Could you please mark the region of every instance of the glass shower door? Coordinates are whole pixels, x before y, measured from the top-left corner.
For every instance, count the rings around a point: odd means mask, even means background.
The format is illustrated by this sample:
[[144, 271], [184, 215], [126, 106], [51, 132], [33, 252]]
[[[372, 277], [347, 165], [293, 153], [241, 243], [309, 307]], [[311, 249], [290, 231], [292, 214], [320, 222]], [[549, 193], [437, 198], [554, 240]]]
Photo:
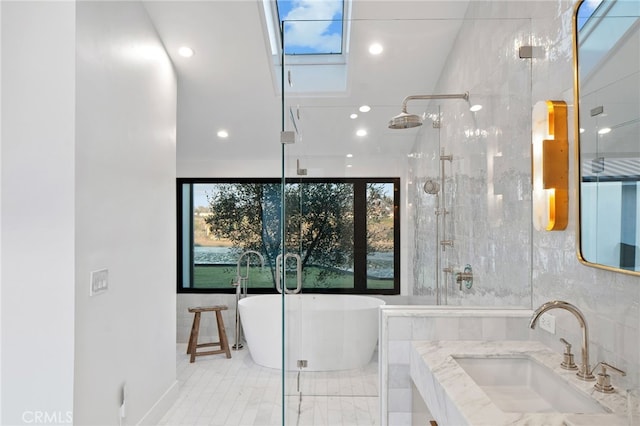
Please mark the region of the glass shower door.
[[[383, 59], [385, 67], [367, 69], [350, 60], [350, 52], [366, 52], [374, 34], [392, 40], [399, 32], [422, 33], [427, 25], [423, 20], [365, 20], [341, 22], [343, 38], [339, 51], [328, 54], [285, 54], [281, 56], [282, 126], [282, 149], [283, 244], [281, 256], [290, 260], [281, 264], [282, 305], [283, 361], [282, 381], [283, 417], [285, 424], [314, 421], [307, 416], [320, 415], [334, 423], [354, 424], [356, 413], [366, 412], [373, 421], [379, 417], [377, 358], [375, 346], [378, 320], [376, 306], [372, 319], [366, 320], [374, 329], [374, 342], [368, 360], [361, 367], [345, 369], [338, 362], [335, 367], [326, 366], [326, 358], [347, 358], [360, 346], [357, 339], [345, 329], [359, 321], [346, 309], [350, 303], [337, 298], [325, 299], [325, 295], [361, 295], [396, 294], [399, 290], [399, 216], [401, 177], [406, 176], [407, 156], [417, 131], [389, 130], [388, 121], [399, 113], [403, 97], [421, 86], [421, 81], [406, 78], [389, 85], [396, 76], [406, 76], [406, 68], [414, 66], [428, 66], [432, 61], [408, 56]], [[331, 320], [343, 323], [334, 330], [317, 310], [328, 312]], [[290, 37], [298, 36], [304, 23], [292, 21], [283, 23], [296, 29]], [[367, 88], [359, 82], [361, 73], [368, 73], [373, 85]], [[427, 39], [426, 35], [410, 39], [416, 48]], [[297, 276], [302, 273], [302, 292], [287, 293], [297, 288]], [[294, 263], [295, 254], [300, 257], [301, 271]], [[285, 31], [283, 38], [286, 52], [289, 32]], [[435, 23], [429, 27], [446, 27], [451, 24]], [[340, 349], [335, 349], [333, 341], [338, 342]], [[323, 22], [325, 28], [331, 27], [331, 23]], [[331, 420], [331, 415], [342, 416]]]
[[[368, 5], [388, 2], [357, 2], [360, 19], [342, 22], [342, 50], [322, 56], [310, 53], [283, 53], [279, 62], [282, 103], [282, 258], [292, 253], [281, 266], [282, 288], [298, 289], [297, 274], [302, 273], [301, 295], [282, 293], [283, 372], [283, 422], [294, 425], [305, 415], [304, 405], [308, 396], [328, 395], [332, 388], [338, 390], [341, 372], [326, 380], [321, 391], [305, 387], [314, 367], [313, 355], [300, 349], [309, 341], [320, 341], [328, 336], [308, 331], [304, 319], [309, 313], [309, 300], [323, 292], [340, 293], [396, 294], [375, 270], [403, 271], [404, 295], [413, 296], [408, 303], [435, 304], [473, 304], [502, 303], [511, 306], [527, 306], [530, 295], [531, 246], [525, 246], [516, 256], [505, 252], [502, 243], [516, 235], [518, 241], [530, 242], [530, 204], [527, 193], [530, 165], [528, 146], [511, 143], [514, 135], [520, 135], [531, 104], [531, 61], [520, 58], [514, 46], [530, 45], [531, 21], [524, 19], [480, 19], [473, 21], [444, 17], [420, 20], [420, 16], [432, 16], [431, 10], [397, 16], [388, 9], [382, 12]], [[394, 214], [403, 216], [403, 260], [396, 254], [389, 268], [382, 233], [358, 223], [358, 218], [373, 216], [373, 207], [385, 207], [384, 202], [372, 203], [368, 196], [357, 198], [367, 184], [352, 185], [352, 214], [337, 215], [344, 219], [354, 218], [351, 228], [341, 227], [340, 235], [351, 233], [352, 254], [347, 261], [335, 257], [333, 265], [311, 261], [306, 237], [312, 228], [306, 217], [321, 185], [336, 191], [350, 178], [397, 179], [402, 201], [393, 204]], [[461, 33], [467, 41], [489, 36], [497, 27], [515, 41], [504, 45], [503, 60], [488, 73], [477, 73], [478, 61], [486, 62], [486, 57], [449, 54], [461, 50], [455, 43]], [[415, 101], [408, 105], [408, 112], [424, 123], [419, 128], [388, 129], [389, 120], [399, 114], [404, 97], [425, 94], [458, 94], [470, 91], [470, 100]], [[351, 267], [352, 279], [332, 288], [323, 288], [312, 269], [347, 273]], [[351, 53], [367, 52], [375, 41], [388, 41], [381, 54], [352, 60]], [[296, 32], [281, 34], [285, 50], [290, 38], [303, 35], [301, 21], [286, 21]], [[436, 42], [443, 47], [442, 56], [424, 55], [425, 47]], [[328, 211], [339, 198], [333, 197], [320, 204]], [[469, 109], [475, 101], [485, 106], [480, 114]], [[295, 264], [293, 254], [300, 256], [301, 271]], [[366, 267], [363, 273], [357, 270], [362, 258]], [[377, 396], [377, 376], [373, 385], [373, 397]], [[322, 252], [334, 253], [337, 249], [332, 245]], [[376, 257], [383, 259], [382, 266], [374, 266]], [[334, 333], [336, 339], [346, 339], [343, 333]], [[417, 9], [425, 2], [412, 2]], [[367, 385], [362, 395], [369, 397]], [[462, 274], [473, 274], [473, 281]]]
[[451, 209], [447, 206], [446, 179], [445, 173], [448, 167], [447, 155], [441, 151], [440, 128], [441, 106], [429, 106], [425, 112], [426, 123], [421, 126], [414, 146], [408, 156], [409, 169], [408, 196], [413, 201], [408, 207], [409, 220], [415, 225], [409, 229], [409, 240], [413, 242], [414, 259], [411, 266], [411, 272], [415, 283], [413, 303], [418, 304], [436, 305], [447, 304], [447, 281], [449, 268], [444, 264], [443, 255], [448, 246], [441, 243], [448, 240], [445, 228], [446, 221]]
[[[313, 101], [325, 91], [345, 91], [346, 65], [343, 54], [296, 54], [298, 43], [289, 39], [309, 27], [309, 22], [289, 21], [283, 23], [283, 45], [286, 53], [282, 57], [283, 70], [281, 75], [283, 132], [282, 139], [283, 251], [281, 256], [289, 261], [282, 263], [283, 355], [282, 385], [283, 419], [285, 424], [309, 423], [316, 410], [325, 411], [321, 416], [328, 416], [329, 411], [341, 411], [335, 404], [340, 404], [340, 380], [349, 374], [327, 366], [327, 358], [337, 353], [328, 354], [334, 346], [328, 340], [344, 341], [339, 330], [332, 329], [327, 323], [326, 312], [334, 320], [343, 313], [324, 293], [347, 293], [355, 291], [353, 262], [354, 254], [354, 183], [342, 180], [348, 173], [348, 152], [335, 152], [332, 147], [337, 147], [345, 136], [331, 126], [345, 114], [345, 108], [319, 107]], [[333, 22], [320, 22], [326, 29], [335, 26]], [[345, 30], [341, 22], [338, 28]]]

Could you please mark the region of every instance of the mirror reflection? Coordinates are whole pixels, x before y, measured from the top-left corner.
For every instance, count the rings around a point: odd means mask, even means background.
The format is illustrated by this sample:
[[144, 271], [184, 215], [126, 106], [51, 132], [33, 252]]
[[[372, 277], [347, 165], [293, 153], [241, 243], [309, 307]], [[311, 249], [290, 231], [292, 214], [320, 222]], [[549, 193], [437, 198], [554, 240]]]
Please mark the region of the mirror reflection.
[[640, 272], [640, 197], [637, 192], [640, 174], [640, 1], [605, 1], [584, 1], [577, 7], [574, 24], [576, 51], [576, 106], [578, 121], [580, 196], [580, 244], [579, 255], [582, 261], [592, 265], [629, 272]]

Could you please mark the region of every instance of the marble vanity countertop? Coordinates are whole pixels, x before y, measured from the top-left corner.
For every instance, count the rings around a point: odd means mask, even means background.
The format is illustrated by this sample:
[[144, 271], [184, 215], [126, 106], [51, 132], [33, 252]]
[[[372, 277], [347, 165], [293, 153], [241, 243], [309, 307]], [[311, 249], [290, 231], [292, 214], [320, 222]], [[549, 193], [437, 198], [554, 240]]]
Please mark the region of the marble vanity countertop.
[[[411, 353], [410, 366], [411, 378], [431, 412], [441, 426], [452, 425], [495, 426], [504, 425], [553, 426], [570, 425], [574, 426], [591, 425], [627, 425], [626, 416], [626, 395], [616, 392], [612, 394], [604, 394], [593, 389], [594, 382], [581, 381], [575, 375], [575, 371], [564, 370], [560, 366], [563, 357], [540, 342], [534, 341], [414, 341]], [[511, 413], [500, 410], [453, 358], [458, 357], [501, 357], [526, 356], [547, 367], [580, 392], [597, 400], [610, 414], [520, 413]]]

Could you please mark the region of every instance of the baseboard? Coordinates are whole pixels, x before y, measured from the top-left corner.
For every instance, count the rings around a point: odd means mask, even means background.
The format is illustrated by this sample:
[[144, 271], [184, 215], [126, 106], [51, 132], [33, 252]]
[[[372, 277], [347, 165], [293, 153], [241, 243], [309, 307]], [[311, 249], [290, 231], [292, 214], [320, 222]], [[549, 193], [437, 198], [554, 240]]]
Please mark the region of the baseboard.
[[137, 424], [141, 426], [151, 426], [158, 425], [161, 419], [177, 400], [179, 387], [178, 386], [178, 381], [174, 381], [174, 382], [143, 417]]

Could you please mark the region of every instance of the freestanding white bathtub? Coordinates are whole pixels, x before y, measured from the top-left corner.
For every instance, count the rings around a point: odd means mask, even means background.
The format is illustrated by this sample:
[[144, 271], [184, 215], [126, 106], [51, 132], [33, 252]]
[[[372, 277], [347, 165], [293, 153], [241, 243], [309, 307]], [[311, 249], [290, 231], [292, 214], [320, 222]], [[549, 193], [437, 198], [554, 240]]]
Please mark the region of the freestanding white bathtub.
[[[378, 308], [385, 303], [382, 299], [367, 296], [324, 294], [294, 294], [285, 296], [286, 321], [285, 326], [285, 369], [290, 370], [298, 370], [298, 360], [307, 360], [306, 371], [324, 371], [353, 369], [363, 367], [370, 362], [376, 347], [378, 335]], [[282, 369], [282, 296], [278, 294], [252, 296], [239, 300], [239, 310], [245, 339], [254, 362], [265, 367]]]

